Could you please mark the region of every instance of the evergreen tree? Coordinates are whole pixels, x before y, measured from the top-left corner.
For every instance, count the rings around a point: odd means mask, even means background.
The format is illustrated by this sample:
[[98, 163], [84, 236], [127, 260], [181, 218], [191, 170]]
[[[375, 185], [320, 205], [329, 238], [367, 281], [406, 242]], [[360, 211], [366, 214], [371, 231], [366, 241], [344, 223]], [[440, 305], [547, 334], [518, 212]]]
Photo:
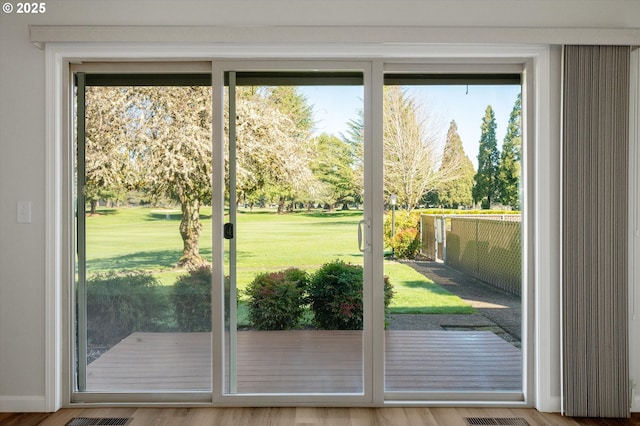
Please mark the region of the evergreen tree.
[[308, 137], [315, 125], [313, 109], [305, 95], [301, 94], [297, 86], [275, 86], [266, 89], [269, 100], [273, 102], [281, 112], [294, 121], [295, 127], [303, 138]]
[[520, 210], [520, 186], [521, 164], [521, 145], [522, 141], [521, 134], [521, 94], [519, 94], [516, 100], [509, 119], [507, 131], [503, 144], [498, 174], [500, 186], [500, 198], [502, 204], [511, 206], [515, 210]]
[[471, 205], [473, 201], [472, 193], [475, 171], [472, 163], [465, 153], [461, 139], [459, 135], [456, 123], [454, 119], [450, 124], [444, 149], [443, 158], [440, 168], [441, 168], [443, 175], [445, 170], [458, 169], [454, 179], [443, 182], [438, 191], [438, 203], [443, 206], [453, 208], [457, 208], [462, 205]]
[[478, 157], [478, 169], [475, 178], [475, 185], [473, 189], [473, 198], [475, 203], [481, 203], [482, 207], [486, 209], [490, 208], [491, 203], [499, 200], [498, 169], [500, 155], [497, 146], [496, 130], [497, 126], [493, 109], [490, 104], [486, 109], [481, 128], [481, 136]]
[[357, 174], [353, 167], [353, 160], [351, 147], [346, 142], [335, 136], [324, 133], [313, 139], [314, 151], [313, 157], [310, 161], [310, 167], [320, 186], [312, 188], [316, 191], [313, 198], [320, 200], [331, 209], [338, 203], [343, 203], [343, 209], [348, 209], [349, 203], [353, 203], [356, 199], [361, 186], [356, 180]]

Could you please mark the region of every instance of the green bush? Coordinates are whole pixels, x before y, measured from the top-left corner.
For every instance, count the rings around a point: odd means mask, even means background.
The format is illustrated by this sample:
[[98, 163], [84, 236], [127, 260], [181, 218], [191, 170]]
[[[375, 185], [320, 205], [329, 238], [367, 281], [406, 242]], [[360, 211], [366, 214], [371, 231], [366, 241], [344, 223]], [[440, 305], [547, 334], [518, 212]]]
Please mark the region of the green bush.
[[[211, 265], [202, 265], [202, 266], [192, 269], [186, 274], [178, 277], [171, 293], [171, 300], [174, 306], [175, 318], [179, 331], [188, 332], [194, 332], [211, 331], [212, 323], [211, 305], [212, 295], [211, 289], [212, 277]], [[229, 282], [228, 277], [225, 277], [224, 286], [225, 284], [225, 307], [229, 302]], [[229, 311], [227, 308], [225, 314], [225, 320], [228, 324]]]
[[304, 296], [308, 280], [306, 272], [296, 268], [290, 268], [286, 270], [272, 273], [263, 273], [256, 275], [253, 281], [248, 286], [245, 291], [248, 297], [249, 318], [254, 328], [260, 330], [285, 330], [297, 327], [303, 314], [305, 300]]
[[148, 273], [136, 272], [118, 275], [113, 272], [96, 274], [87, 280], [87, 337], [89, 345], [112, 346], [133, 332], [140, 331], [152, 332], [165, 330], [170, 312], [170, 307], [168, 299], [161, 289], [156, 279]]
[[420, 211], [413, 211], [409, 213], [403, 210], [395, 212], [395, 235], [393, 235], [394, 228], [392, 225], [392, 214], [388, 213], [385, 217], [383, 228], [385, 246], [393, 250], [394, 257], [399, 258], [414, 258], [419, 252], [421, 243], [419, 231], [420, 227]]
[[212, 272], [211, 267], [207, 265], [202, 266], [191, 270], [186, 274], [178, 277], [171, 295], [171, 299], [174, 305], [176, 321], [180, 331], [187, 332], [206, 332], [211, 331], [212, 324], [211, 315], [211, 290]]
[[[337, 260], [324, 265], [312, 276], [309, 284], [308, 299], [314, 315], [314, 322], [319, 329], [341, 330], [357, 330], [362, 329], [363, 322], [362, 311], [363, 267], [356, 265], [348, 264], [341, 260]], [[386, 275], [384, 281], [385, 303], [385, 315], [393, 295], [393, 287]]]
[[392, 299], [394, 295], [393, 286], [389, 280], [389, 276], [385, 275], [383, 279], [384, 291], [384, 295], [385, 317], [385, 330], [388, 325], [388, 320], [390, 313], [389, 306]]
[[399, 259], [406, 258], [414, 258], [419, 253], [421, 246], [420, 235], [418, 229], [414, 228], [406, 228], [399, 231], [390, 239], [390, 245], [393, 250], [394, 257]]

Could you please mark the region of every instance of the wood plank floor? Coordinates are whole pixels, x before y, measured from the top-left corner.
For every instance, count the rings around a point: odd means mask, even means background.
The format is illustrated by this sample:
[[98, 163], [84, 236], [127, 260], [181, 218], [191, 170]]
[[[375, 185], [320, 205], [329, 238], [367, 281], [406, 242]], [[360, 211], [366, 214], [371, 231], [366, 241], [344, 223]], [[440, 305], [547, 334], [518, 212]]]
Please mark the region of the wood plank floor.
[[[522, 355], [520, 350], [488, 331], [412, 331], [390, 330], [386, 332], [386, 391], [494, 391], [520, 391], [522, 386]], [[362, 360], [362, 333], [358, 331], [295, 330], [291, 331], [242, 331], [238, 333], [238, 393], [274, 393], [361, 392], [363, 387]], [[211, 390], [211, 335], [207, 333], [134, 333], [89, 365], [87, 372], [87, 391]]]
[[474, 417], [507, 418], [522, 418], [532, 426], [546, 425], [569, 426], [640, 426], [640, 414], [636, 414], [630, 419], [573, 419], [550, 413], [540, 413], [533, 409], [471, 408], [319, 408], [309, 407], [285, 408], [132, 408], [111, 408], [89, 409], [76, 408], [64, 409], [50, 415], [39, 413], [0, 413], [0, 424], [7, 426], [11, 425], [28, 426], [62, 426], [75, 417], [128, 417], [133, 419], [128, 426], [162, 425], [167, 426], [200, 426], [205, 425], [228, 426], [313, 426], [317, 425], [344, 426], [397, 426], [425, 425], [430, 426], [466, 426], [465, 418]]

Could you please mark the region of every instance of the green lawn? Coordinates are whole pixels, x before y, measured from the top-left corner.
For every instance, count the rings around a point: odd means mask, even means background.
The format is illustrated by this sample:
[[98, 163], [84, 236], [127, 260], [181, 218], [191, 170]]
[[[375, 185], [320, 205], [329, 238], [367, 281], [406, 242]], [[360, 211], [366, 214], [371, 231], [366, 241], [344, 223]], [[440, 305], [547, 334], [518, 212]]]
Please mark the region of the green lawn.
[[[278, 215], [271, 211], [257, 210], [252, 212], [247, 210], [238, 212], [237, 241], [237, 251], [238, 289], [244, 289], [257, 273], [296, 267], [312, 272], [325, 263], [339, 258], [347, 262], [361, 264], [363, 258], [357, 247], [357, 224], [361, 217], [361, 212], [353, 211], [320, 212], [300, 212]], [[87, 217], [87, 267], [89, 273], [111, 270], [143, 270], [152, 272], [164, 286], [173, 285], [177, 276], [186, 272], [173, 268], [181, 254], [182, 242], [178, 230], [180, 211], [149, 208], [100, 209], [98, 214]], [[408, 266], [385, 260], [385, 271], [394, 287], [395, 295], [391, 304], [391, 313], [471, 313], [474, 309], [458, 297], [449, 293]], [[211, 260], [211, 210], [204, 207], [201, 211], [203, 231], [200, 241], [201, 254]]]
[[473, 307], [424, 276], [409, 266], [391, 261], [385, 260], [385, 275], [389, 276], [394, 288], [395, 293], [390, 305], [390, 313], [416, 314], [428, 313], [439, 314], [471, 314], [475, 312]]
[[357, 223], [362, 217], [361, 211], [339, 211], [331, 213], [316, 212], [310, 213], [292, 213], [281, 215], [263, 211], [261, 212], [242, 212], [238, 214], [237, 247], [238, 286], [243, 287], [252, 280], [256, 272], [275, 271], [289, 267], [298, 267], [311, 273], [327, 262], [340, 258], [349, 263], [362, 264], [363, 258], [357, 247]]

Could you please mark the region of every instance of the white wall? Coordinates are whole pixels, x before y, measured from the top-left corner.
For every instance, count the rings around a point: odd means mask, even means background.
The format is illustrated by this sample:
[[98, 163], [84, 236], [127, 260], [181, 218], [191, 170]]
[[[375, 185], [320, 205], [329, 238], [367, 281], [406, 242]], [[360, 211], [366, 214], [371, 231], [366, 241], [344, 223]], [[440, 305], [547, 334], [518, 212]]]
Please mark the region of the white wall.
[[[44, 202], [44, 103], [43, 52], [33, 48], [27, 39], [26, 20], [2, 16], [0, 23], [0, 217], [0, 411], [12, 408], [13, 403], [17, 409], [28, 409], [41, 404], [44, 382], [44, 220], [43, 216]], [[32, 224], [16, 224], [16, 204], [18, 200], [32, 201]]]
[[43, 16], [18, 18], [16, 14], [4, 15], [3, 22], [20, 20], [23, 24], [142, 25], [237, 25], [255, 26], [274, 25], [349, 25], [444, 26], [539, 27], [608, 28], [637, 28], [640, 7], [635, 0], [394, 0], [201, 0], [172, 1], [168, 0], [94, 0], [89, 2], [80, 0], [54, 0], [47, 2], [47, 11]]
[[[0, 14], [0, 411], [45, 410], [45, 217], [45, 107], [44, 102], [45, 52], [34, 47], [29, 40], [29, 25], [190, 25], [243, 26], [334, 25], [363, 27], [384, 25], [389, 37], [394, 36], [388, 27], [517, 27], [521, 28], [554, 27], [537, 33], [539, 37], [555, 35], [554, 42], [566, 32], [558, 32], [556, 27], [568, 28], [573, 36], [582, 34], [577, 29], [596, 29], [609, 28], [630, 30], [625, 37], [635, 37], [640, 27], [640, 2], [628, 0], [394, 0], [382, 1], [360, 0], [219, 0], [213, 1], [76, 0], [72, 1], [46, 1], [46, 13], [39, 15]], [[32, 201], [33, 222], [29, 224], [16, 224], [16, 201]], [[547, 402], [559, 400], [558, 363], [550, 369], [554, 377], [548, 377]], [[640, 353], [630, 353], [635, 382], [640, 384]], [[558, 352], [558, 340], [553, 338], [545, 349], [555, 359]], [[556, 308], [542, 307], [541, 311], [557, 318]], [[637, 322], [634, 351], [640, 348]], [[557, 81], [548, 88], [555, 91], [559, 87]], [[557, 294], [557, 288], [546, 288], [550, 293]]]

